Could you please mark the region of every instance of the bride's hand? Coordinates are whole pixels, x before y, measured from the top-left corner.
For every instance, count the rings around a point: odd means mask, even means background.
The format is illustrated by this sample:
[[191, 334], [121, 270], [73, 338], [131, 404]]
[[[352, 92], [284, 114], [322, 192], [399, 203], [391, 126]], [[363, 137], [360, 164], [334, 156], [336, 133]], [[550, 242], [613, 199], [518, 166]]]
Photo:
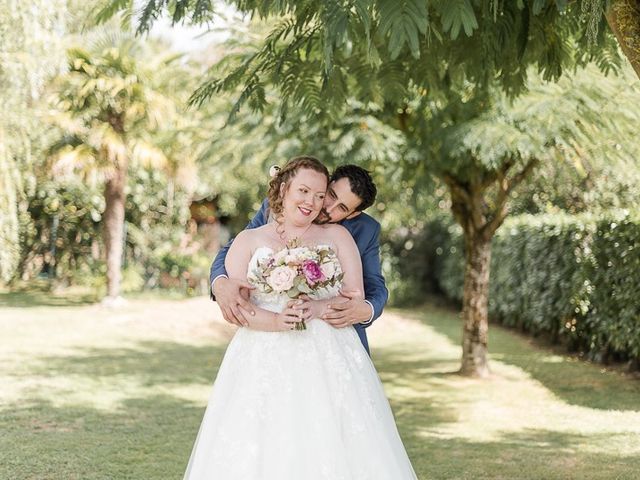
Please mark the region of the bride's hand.
[[281, 313], [276, 314], [273, 323], [273, 331], [279, 331], [294, 330], [296, 324], [304, 320], [300, 314], [300, 311], [289, 307], [286, 307]]
[[252, 316], [245, 310], [241, 307], [238, 307], [245, 318], [249, 318], [248, 327], [253, 330], [262, 331], [275, 332], [291, 330], [295, 330], [296, 325], [304, 320], [299, 314], [299, 311], [287, 307], [280, 313], [271, 312], [267, 310], [260, 309], [256, 309], [256, 315]]
[[288, 306], [300, 312], [302, 317], [305, 321], [311, 319], [315, 319], [320, 318], [326, 311], [328, 300], [315, 300], [311, 299], [305, 295], [296, 300], [289, 302]]

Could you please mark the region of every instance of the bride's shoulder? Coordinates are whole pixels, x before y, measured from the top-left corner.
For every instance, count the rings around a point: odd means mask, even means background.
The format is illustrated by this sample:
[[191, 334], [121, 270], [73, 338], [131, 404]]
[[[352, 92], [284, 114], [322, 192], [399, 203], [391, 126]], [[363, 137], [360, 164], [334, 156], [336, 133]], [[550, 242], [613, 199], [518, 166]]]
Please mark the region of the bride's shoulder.
[[341, 225], [328, 223], [326, 224], [318, 225], [319, 230], [322, 234], [337, 235], [341, 236], [346, 235], [350, 235], [349, 231]]
[[268, 234], [268, 230], [266, 227], [269, 225], [266, 225], [251, 229], [246, 229], [240, 232], [234, 239], [233, 243], [239, 243], [245, 246], [253, 247], [257, 245], [263, 244], [264, 241]]
[[353, 243], [353, 238], [350, 232], [344, 227], [340, 225], [336, 224], [325, 224], [320, 226], [319, 237], [329, 239], [331, 240], [330, 244], [334, 244], [338, 248], [346, 243]]
[[244, 230], [247, 232], [251, 232], [252, 235], [268, 235], [273, 229], [273, 225], [269, 223], [268, 223], [252, 229]]

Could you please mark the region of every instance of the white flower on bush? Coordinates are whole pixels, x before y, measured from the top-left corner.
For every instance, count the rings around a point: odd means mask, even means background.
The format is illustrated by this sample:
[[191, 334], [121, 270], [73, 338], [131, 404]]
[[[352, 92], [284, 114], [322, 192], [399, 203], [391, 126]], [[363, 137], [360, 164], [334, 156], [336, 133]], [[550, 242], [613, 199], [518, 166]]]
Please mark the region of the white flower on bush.
[[279, 266], [274, 269], [269, 276], [267, 282], [272, 289], [277, 292], [284, 292], [292, 288], [294, 280], [296, 276], [296, 270], [291, 268], [287, 266]]
[[336, 272], [336, 268], [333, 262], [329, 261], [330, 262], [322, 263], [320, 267], [323, 274], [324, 274], [325, 278], [329, 279], [333, 278], [333, 277]]

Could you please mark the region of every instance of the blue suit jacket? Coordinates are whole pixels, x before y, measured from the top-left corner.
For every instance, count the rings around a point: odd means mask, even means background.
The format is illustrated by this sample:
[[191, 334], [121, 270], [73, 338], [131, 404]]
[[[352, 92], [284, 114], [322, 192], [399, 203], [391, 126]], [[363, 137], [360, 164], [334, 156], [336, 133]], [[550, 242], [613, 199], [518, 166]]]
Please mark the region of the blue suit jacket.
[[[365, 299], [371, 303], [374, 311], [373, 320], [377, 319], [381, 314], [388, 298], [388, 292], [381, 271], [379, 252], [379, 242], [380, 224], [364, 212], [351, 219], [347, 219], [340, 222], [351, 234], [355, 241], [361, 257], [365, 294]], [[210, 282], [220, 275], [226, 275], [225, 260], [227, 252], [233, 240], [230, 240], [218, 253], [211, 266], [210, 273]], [[255, 228], [267, 224], [268, 214], [268, 203], [265, 198], [259, 211], [249, 223], [245, 229]], [[368, 342], [365, 329], [374, 322], [370, 322], [366, 324], [355, 324], [354, 326], [365, 348], [369, 352]], [[211, 298], [215, 300], [212, 293]]]

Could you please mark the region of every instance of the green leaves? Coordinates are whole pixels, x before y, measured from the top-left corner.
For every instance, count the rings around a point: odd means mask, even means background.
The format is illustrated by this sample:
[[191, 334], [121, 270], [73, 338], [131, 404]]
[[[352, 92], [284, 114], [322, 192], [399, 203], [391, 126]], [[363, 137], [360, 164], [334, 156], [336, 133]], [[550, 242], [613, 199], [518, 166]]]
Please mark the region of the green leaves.
[[[597, 358], [615, 355], [620, 359], [640, 358], [640, 304], [637, 300], [637, 285], [640, 268], [640, 219], [627, 211], [609, 212], [600, 218], [587, 215], [524, 215], [507, 220], [494, 239], [492, 246], [491, 278], [489, 310], [493, 320], [536, 334], [545, 333], [553, 339], [562, 341], [573, 349], [580, 349]], [[450, 298], [461, 300], [463, 284], [463, 249], [460, 235], [450, 231], [448, 236], [435, 237], [439, 260], [436, 275], [440, 286]]]
[[35, 166], [51, 133], [49, 129], [42, 127], [40, 120], [45, 113], [41, 100], [44, 84], [51, 73], [61, 66], [63, 59], [62, 33], [73, 16], [67, 9], [67, 2], [63, 0], [38, 0], [27, 2], [3, 3], [3, 9], [0, 15], [0, 233], [0, 284], [11, 279], [17, 272], [17, 267], [21, 265], [20, 256], [30, 254], [28, 249], [22, 250], [22, 243], [31, 225], [22, 205], [25, 200], [35, 189], [38, 170]]
[[93, 14], [95, 20], [97, 24], [102, 24], [107, 22], [119, 12], [132, 9], [133, 5], [133, 0], [103, 0], [96, 8]]
[[439, 3], [439, 9], [441, 17], [442, 27], [444, 32], [449, 32], [452, 40], [456, 40], [462, 28], [467, 36], [472, 36], [474, 30], [478, 28], [478, 22], [470, 0], [444, 0]]
[[540, 14], [545, 6], [547, 5], [548, 1], [546, 0], [533, 0], [532, 7], [532, 11], [534, 15], [536, 15]]
[[183, 20], [187, 16], [189, 11], [191, 11], [191, 21], [196, 24], [201, 24], [211, 18], [214, 8], [211, 0], [176, 0], [173, 15], [173, 24], [177, 23]]
[[148, 33], [159, 18], [165, 14], [170, 18], [173, 25], [188, 21], [194, 24], [203, 24], [211, 20], [215, 12], [212, 0], [148, 0], [144, 2], [139, 2], [135, 0], [101, 0], [94, 9], [93, 16], [97, 25], [106, 23], [112, 18], [122, 12], [121, 21], [123, 28], [130, 28], [132, 16], [137, 15], [136, 21], [137, 25], [136, 30], [138, 34]]
[[558, 11], [563, 12], [567, 9], [568, 5], [568, 0], [555, 0], [556, 8], [557, 6]]
[[429, 16], [427, 8], [427, 2], [423, 0], [378, 0], [377, 4], [380, 18], [378, 26], [379, 32], [389, 39], [388, 47], [391, 59], [395, 59], [399, 56], [406, 44], [409, 48], [414, 58], [420, 58], [420, 36], [427, 34], [429, 27]]
[[[347, 39], [347, 31], [349, 23], [350, 10], [344, 8], [339, 1], [334, 1], [323, 2], [325, 7], [321, 14], [323, 15], [324, 30], [322, 40], [322, 46], [324, 69], [325, 73], [330, 73], [333, 66], [333, 61], [334, 49], [342, 45]], [[365, 10], [359, 13], [364, 14], [365, 21], [368, 21], [368, 12]]]
[[[532, 157], [547, 162], [602, 163], [602, 158], [607, 158], [607, 163], [623, 168], [624, 164], [639, 156], [640, 148], [624, 140], [632, 137], [640, 118], [638, 111], [625, 105], [636, 105], [640, 100], [640, 83], [634, 82], [632, 72], [620, 77], [606, 77], [592, 66], [572, 75], [565, 75], [556, 83], [547, 83], [538, 78], [530, 80], [528, 92], [513, 100], [496, 88], [492, 88], [485, 98], [454, 100], [445, 107], [433, 111], [433, 119], [422, 136], [430, 139], [443, 167], [451, 173], [461, 173], [463, 164], [471, 169], [467, 175], [476, 176], [483, 172], [494, 170], [504, 163], [515, 160], [525, 162]], [[618, 102], [612, 103], [610, 98], [617, 98]]]
[[[486, 90], [496, 78], [512, 98], [525, 92], [531, 64], [536, 66], [545, 79], [556, 81], [568, 69], [595, 61], [606, 71], [615, 69], [619, 55], [611, 34], [602, 28], [589, 47], [584, 40], [588, 26], [584, 20], [603, 22], [601, 0], [570, 2], [564, 0], [494, 1], [466, 0], [329, 0], [321, 2], [284, 0], [272, 1], [233, 1], [240, 11], [272, 23], [262, 24], [254, 20], [249, 37], [258, 38], [254, 32], [269, 26], [272, 32], [251, 45], [253, 55], [244, 66], [222, 72], [230, 78], [208, 77], [190, 102], [200, 106], [214, 95], [223, 91], [245, 92], [238, 107], [250, 98], [253, 107], [262, 107], [259, 85], [272, 84], [292, 93], [290, 75], [302, 73], [313, 76], [316, 84], [322, 84], [320, 109], [331, 116], [343, 106], [346, 93], [363, 102], [373, 99], [378, 102], [391, 91], [391, 97], [383, 100], [401, 106], [405, 96], [396, 94], [417, 86], [434, 95], [444, 95], [453, 87]], [[144, 32], [160, 13], [170, 15], [174, 21], [191, 16], [191, 22], [203, 21], [212, 14], [216, 5], [205, 0], [144, 0], [141, 4], [137, 30]], [[378, 74], [395, 61], [401, 66], [401, 88], [387, 88]], [[113, 12], [127, 9], [132, 0], [110, 0]], [[317, 104], [314, 99], [308, 102], [294, 102], [304, 106]], [[246, 47], [248, 42], [236, 35], [236, 48], [239, 40]], [[582, 11], [586, 4], [591, 6], [585, 18]], [[285, 93], [283, 99], [285, 104], [294, 99]], [[236, 58], [238, 49], [232, 47], [230, 56]], [[289, 104], [282, 107], [283, 113], [293, 106]], [[305, 89], [315, 96], [318, 90]], [[311, 108], [306, 114], [318, 114]]]

